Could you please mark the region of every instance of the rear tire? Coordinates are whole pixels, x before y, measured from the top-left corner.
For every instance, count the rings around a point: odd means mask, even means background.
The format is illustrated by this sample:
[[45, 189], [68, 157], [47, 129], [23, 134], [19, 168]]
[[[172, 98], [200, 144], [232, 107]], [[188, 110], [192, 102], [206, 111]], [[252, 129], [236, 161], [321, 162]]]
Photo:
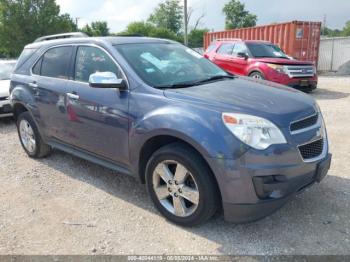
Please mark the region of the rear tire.
[[220, 199], [214, 176], [205, 162], [194, 150], [187, 146], [180, 143], [174, 143], [163, 147], [156, 151], [150, 158], [146, 167], [146, 184], [151, 198], [155, 206], [163, 216], [172, 222], [182, 226], [190, 227], [202, 224], [214, 215], [220, 205]]
[[264, 76], [259, 72], [255, 71], [256, 72], [252, 72], [249, 76], [255, 79], [261, 80], [265, 80]]
[[20, 141], [23, 148], [29, 157], [34, 158], [43, 158], [50, 154], [51, 150], [51, 147], [43, 142], [43, 140], [33, 119], [28, 111], [27, 111], [20, 114], [17, 119], [17, 128]]

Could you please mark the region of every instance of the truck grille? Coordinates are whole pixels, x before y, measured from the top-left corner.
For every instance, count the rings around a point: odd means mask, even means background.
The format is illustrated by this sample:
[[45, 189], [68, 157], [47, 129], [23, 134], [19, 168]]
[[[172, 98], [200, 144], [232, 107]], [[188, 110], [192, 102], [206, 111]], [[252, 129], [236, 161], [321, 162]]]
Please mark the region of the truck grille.
[[0, 97], [0, 101], [4, 101], [8, 99], [8, 97]]
[[290, 131], [293, 132], [307, 128], [312, 126], [316, 124], [318, 120], [318, 114], [314, 114], [316, 115], [313, 115], [304, 119], [291, 123], [290, 127]]
[[314, 66], [310, 66], [312, 65], [308, 66], [286, 66], [285, 69], [290, 78], [310, 77], [313, 77], [315, 72], [314, 71]]
[[298, 147], [301, 155], [304, 160], [309, 160], [317, 157], [321, 155], [323, 151], [324, 141], [324, 139], [321, 139]]

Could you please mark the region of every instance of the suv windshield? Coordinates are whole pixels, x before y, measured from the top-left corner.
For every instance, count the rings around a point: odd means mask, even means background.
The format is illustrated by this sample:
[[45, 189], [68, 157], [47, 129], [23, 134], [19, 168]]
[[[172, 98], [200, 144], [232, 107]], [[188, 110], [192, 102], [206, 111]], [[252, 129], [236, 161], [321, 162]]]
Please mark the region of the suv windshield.
[[231, 77], [227, 73], [206, 59], [196, 52], [179, 44], [171, 43], [142, 43], [140, 44], [117, 45], [115, 47], [127, 61], [139, 76], [149, 85], [158, 88], [169, 88], [184, 87], [221, 79], [227, 77]]
[[0, 80], [9, 80], [16, 64], [16, 62], [1, 62], [0, 60]]
[[264, 43], [246, 43], [247, 46], [249, 50], [253, 57], [258, 58], [284, 58], [289, 59], [289, 57], [277, 46], [272, 44]]

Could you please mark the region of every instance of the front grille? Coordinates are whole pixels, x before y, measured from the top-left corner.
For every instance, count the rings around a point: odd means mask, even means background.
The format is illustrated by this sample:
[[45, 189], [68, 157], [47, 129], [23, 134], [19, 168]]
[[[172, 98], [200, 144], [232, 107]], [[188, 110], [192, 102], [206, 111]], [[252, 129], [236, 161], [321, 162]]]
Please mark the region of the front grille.
[[299, 149], [300, 153], [304, 160], [309, 160], [317, 157], [321, 155], [323, 151], [324, 141], [324, 139], [321, 139], [301, 146], [299, 146]]
[[290, 131], [293, 132], [307, 128], [312, 126], [316, 124], [318, 120], [318, 114], [316, 114], [314, 115], [301, 120], [294, 122], [290, 125]]
[[313, 77], [315, 72], [314, 71], [314, 67], [312, 66], [285, 66], [287, 73], [291, 78], [308, 77]]
[[0, 97], [0, 101], [4, 101], [8, 99], [8, 97]]

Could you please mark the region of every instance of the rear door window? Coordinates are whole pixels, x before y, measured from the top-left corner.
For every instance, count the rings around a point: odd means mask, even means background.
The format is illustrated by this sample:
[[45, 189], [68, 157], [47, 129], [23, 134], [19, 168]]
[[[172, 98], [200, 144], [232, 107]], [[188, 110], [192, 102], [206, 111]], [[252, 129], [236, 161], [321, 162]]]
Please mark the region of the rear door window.
[[221, 45], [217, 52], [218, 54], [227, 55], [232, 55], [232, 53], [234, 45], [229, 43], [225, 43]]
[[[62, 47], [56, 47], [49, 50], [43, 55], [41, 65], [40, 75], [44, 76], [49, 77], [64, 79], [68, 79], [69, 77], [69, 67], [71, 59], [72, 53], [72, 49], [74, 49], [70, 46], [64, 46]], [[39, 69], [33, 68], [37, 70]]]
[[121, 72], [116, 64], [107, 53], [99, 48], [95, 47], [87, 46], [80, 46], [78, 48], [76, 60], [75, 65], [75, 80], [81, 82], [89, 82], [89, 78], [91, 74], [98, 72], [111, 72], [116, 74], [118, 78], [122, 78]]

